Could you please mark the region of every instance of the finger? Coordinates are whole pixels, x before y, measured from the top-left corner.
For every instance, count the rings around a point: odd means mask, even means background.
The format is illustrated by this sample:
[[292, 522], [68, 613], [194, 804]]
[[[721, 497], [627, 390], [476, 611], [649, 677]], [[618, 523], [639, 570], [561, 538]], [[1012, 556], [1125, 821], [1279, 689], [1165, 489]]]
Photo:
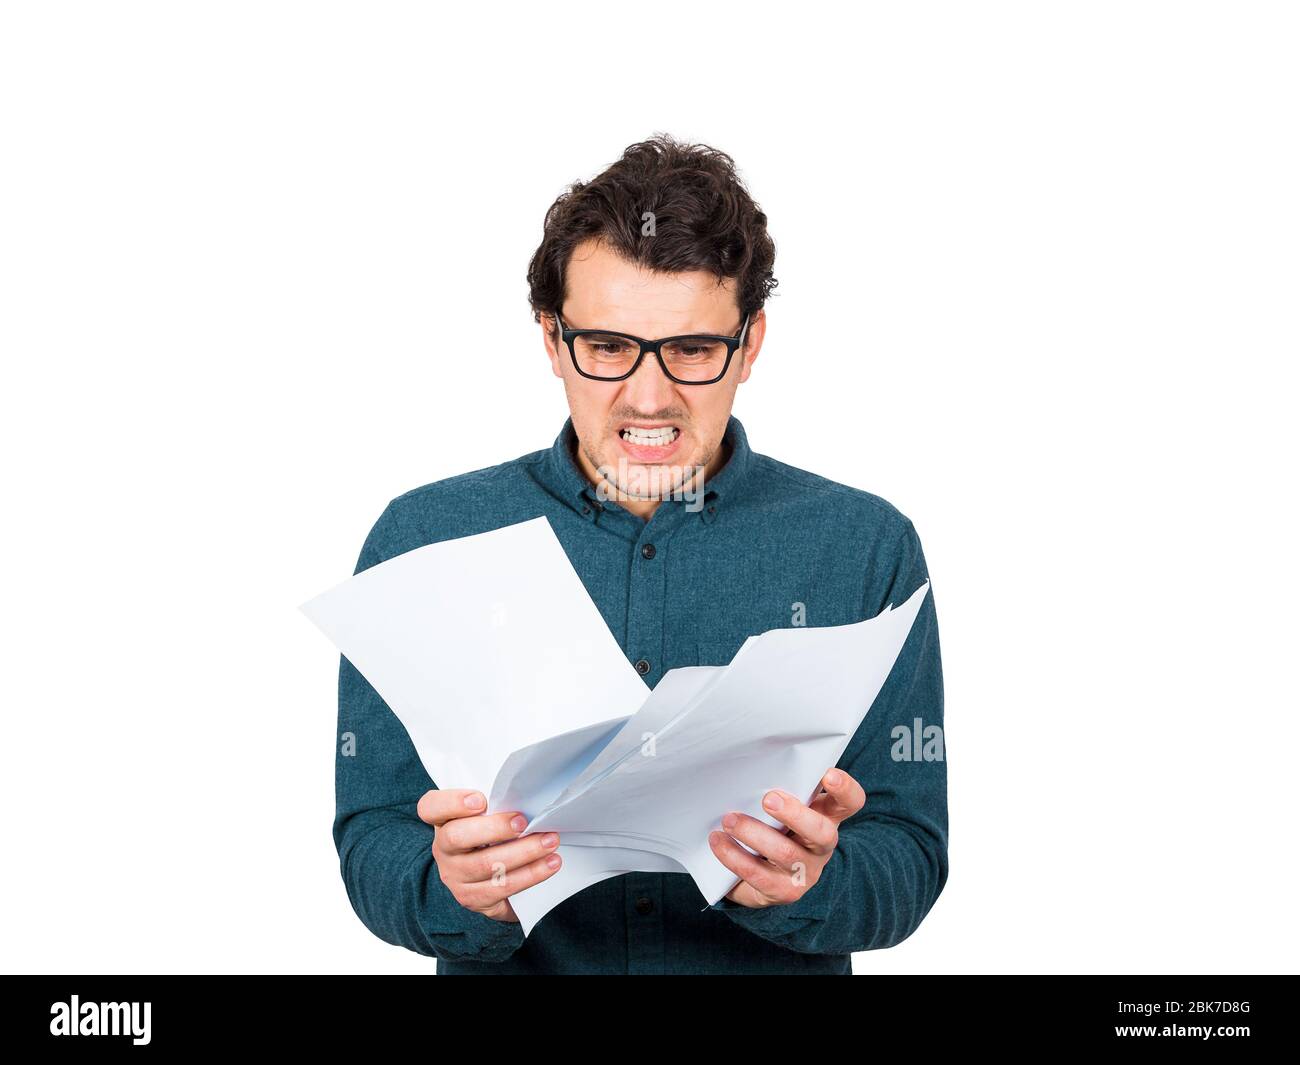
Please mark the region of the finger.
[[763, 801], [764, 810], [790, 829], [811, 850], [818, 855], [828, 853], [835, 848], [838, 838], [836, 824], [819, 811], [812, 809], [789, 793], [774, 789], [765, 794]]
[[750, 885], [742, 880], [725, 896], [731, 901], [750, 908], [764, 908], [773, 904], [770, 900], [763, 897]]
[[486, 881], [459, 885], [456, 894], [457, 899], [463, 906], [494, 916], [491, 911], [500, 912], [500, 904], [511, 896], [547, 879], [555, 874], [563, 864], [559, 854], [553, 853], [527, 864], [517, 869], [505, 871]]
[[519, 923], [519, 919], [509, 900], [505, 899], [500, 901], [486, 911], [481, 911], [486, 916], [504, 923]]
[[726, 833], [715, 830], [709, 834], [709, 844], [714, 854], [722, 864], [747, 883], [760, 895], [771, 902], [783, 902], [797, 897], [798, 890], [790, 873], [761, 860], [748, 852]]
[[486, 801], [481, 792], [471, 789], [434, 789], [425, 793], [417, 803], [417, 814], [421, 820], [436, 827], [452, 819], [481, 814], [486, 811]]
[[447, 822], [434, 830], [438, 848], [447, 853], [462, 853], [471, 851], [477, 848], [506, 842], [519, 838], [528, 825], [527, 817], [516, 811], [504, 811], [496, 814], [462, 817]]
[[823, 778], [822, 786], [826, 790], [811, 803], [813, 808], [837, 824], [860, 811], [866, 805], [867, 797], [864, 789], [853, 777], [841, 770], [831, 768]]
[[557, 849], [560, 837], [554, 832], [530, 834], [509, 842], [473, 849], [466, 853], [443, 854], [439, 860], [440, 867], [445, 864], [452, 878], [462, 883], [476, 883], [488, 880], [503, 873], [508, 873], [546, 856]]
[[746, 845], [782, 871], [793, 872], [797, 863], [806, 865], [814, 856], [797, 838], [745, 814], [728, 813], [722, 820], [723, 830], [734, 839]]

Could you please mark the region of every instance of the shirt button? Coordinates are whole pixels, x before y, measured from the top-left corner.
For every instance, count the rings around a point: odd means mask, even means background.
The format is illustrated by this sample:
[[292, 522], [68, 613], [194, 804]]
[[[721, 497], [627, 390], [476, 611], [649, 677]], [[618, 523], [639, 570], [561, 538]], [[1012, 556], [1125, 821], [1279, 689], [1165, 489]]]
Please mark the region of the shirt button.
[[637, 913], [642, 916], [646, 916], [653, 912], [654, 906], [653, 901], [647, 897], [642, 897], [637, 899], [634, 905]]
[[648, 543], [642, 546], [641, 552], [643, 559], [650, 560], [654, 558], [656, 554], [656, 549], [654, 545]]
[[635, 662], [634, 667], [640, 675], [645, 676], [650, 671], [651, 667], [650, 663], [646, 659], [641, 659]]

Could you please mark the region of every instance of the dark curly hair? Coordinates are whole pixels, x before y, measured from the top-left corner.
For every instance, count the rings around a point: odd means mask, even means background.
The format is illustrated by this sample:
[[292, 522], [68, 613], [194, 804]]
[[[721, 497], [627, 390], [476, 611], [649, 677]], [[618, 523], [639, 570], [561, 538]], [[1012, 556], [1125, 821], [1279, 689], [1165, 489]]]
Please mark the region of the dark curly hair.
[[[767, 230], [767, 218], [745, 188], [730, 156], [706, 145], [680, 143], [664, 133], [629, 146], [618, 160], [589, 182], [574, 182], [547, 211], [542, 241], [529, 264], [528, 279], [534, 319], [557, 312], [565, 296], [566, 269], [575, 248], [589, 238], [598, 238], [626, 259], [661, 272], [708, 271], [719, 279], [735, 279], [741, 315], [749, 315], [761, 308], [778, 283], [773, 275], [775, 245]], [[644, 233], [646, 211], [654, 215], [654, 235]]]

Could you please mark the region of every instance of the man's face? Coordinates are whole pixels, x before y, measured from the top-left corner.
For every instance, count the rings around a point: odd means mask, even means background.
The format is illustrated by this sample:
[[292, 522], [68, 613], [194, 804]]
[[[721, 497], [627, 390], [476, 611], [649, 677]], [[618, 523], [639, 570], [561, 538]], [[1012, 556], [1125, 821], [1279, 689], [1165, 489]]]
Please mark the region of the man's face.
[[[706, 479], [726, 462], [719, 449], [739, 384], [747, 379], [762, 343], [765, 321], [761, 310], [751, 317], [744, 350], [737, 350], [723, 379], [711, 385], [682, 385], [668, 378], [653, 355], [647, 354], [634, 374], [625, 380], [606, 383], [579, 375], [562, 338], [551, 336], [552, 320], [544, 315], [542, 325], [553, 372], [563, 379], [578, 444], [578, 459], [589, 478], [636, 500], [651, 501], [698, 488], [697, 471], [702, 467]], [[710, 272], [655, 273], [616, 254], [601, 243], [590, 240], [576, 248], [567, 269], [567, 294], [560, 312], [566, 326], [577, 329], [606, 329], [650, 339], [686, 334], [736, 335], [742, 323], [733, 280], [720, 282]], [[645, 513], [655, 506], [631, 503], [629, 509]]]

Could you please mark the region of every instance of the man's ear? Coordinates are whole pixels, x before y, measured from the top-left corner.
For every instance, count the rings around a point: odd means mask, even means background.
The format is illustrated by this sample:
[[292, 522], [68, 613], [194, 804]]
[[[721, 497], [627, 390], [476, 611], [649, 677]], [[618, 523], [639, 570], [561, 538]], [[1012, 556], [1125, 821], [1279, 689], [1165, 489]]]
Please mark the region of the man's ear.
[[551, 363], [553, 373], [556, 377], [563, 378], [561, 352], [563, 345], [559, 333], [559, 328], [557, 320], [553, 314], [543, 313], [538, 320], [542, 330], [544, 345]]
[[742, 365], [738, 383], [743, 383], [748, 379], [753, 364], [759, 355], [765, 336], [766, 318], [764, 309], [758, 309], [751, 318], [746, 335], [744, 348], [739, 350], [738, 354], [742, 355]]

